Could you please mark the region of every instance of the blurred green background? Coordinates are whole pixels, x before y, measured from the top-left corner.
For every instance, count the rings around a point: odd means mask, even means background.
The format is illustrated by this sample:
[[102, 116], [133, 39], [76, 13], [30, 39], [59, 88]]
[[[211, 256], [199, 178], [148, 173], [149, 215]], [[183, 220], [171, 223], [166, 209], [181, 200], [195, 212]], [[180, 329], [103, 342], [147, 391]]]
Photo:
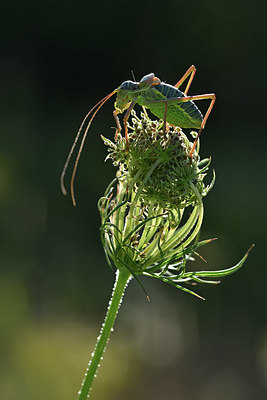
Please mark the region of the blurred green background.
[[[82, 118], [93, 105], [125, 80], [132, 79], [131, 69], [138, 80], [147, 73], [153, 72], [164, 81], [174, 85], [192, 63], [198, 68], [190, 90], [191, 94], [217, 93], [217, 101], [202, 136], [201, 147], [202, 156], [210, 156], [217, 175], [216, 186], [205, 200], [205, 215], [202, 238], [220, 238], [201, 251], [211, 269], [231, 266], [240, 259], [252, 243], [257, 243], [243, 269], [216, 287], [199, 286], [197, 291], [208, 299], [204, 302], [155, 281], [142, 280], [152, 300], [148, 303], [138, 285], [133, 281], [128, 288], [115, 329], [90, 398], [101, 400], [123, 399], [236, 400], [264, 399], [267, 395], [266, 254], [266, 136], [264, 123], [266, 119], [266, 2], [242, 0], [157, 1], [111, 2], [68, 1], [24, 2], [2, 0], [1, 5], [1, 42], [0, 197], [1, 208], [0, 243], [0, 397], [7, 400], [61, 400], [74, 399], [104, 316], [114, 278], [106, 263], [99, 237], [99, 217], [96, 204], [115, 172], [110, 162], [104, 163], [106, 151], [99, 134], [113, 138], [115, 124], [112, 115], [114, 100], [110, 100], [101, 110], [95, 119], [82, 156], [76, 180], [77, 207], [73, 208], [70, 197], [64, 198], [59, 189], [59, 179], [66, 156]], [[197, 102], [203, 113], [208, 104]]]

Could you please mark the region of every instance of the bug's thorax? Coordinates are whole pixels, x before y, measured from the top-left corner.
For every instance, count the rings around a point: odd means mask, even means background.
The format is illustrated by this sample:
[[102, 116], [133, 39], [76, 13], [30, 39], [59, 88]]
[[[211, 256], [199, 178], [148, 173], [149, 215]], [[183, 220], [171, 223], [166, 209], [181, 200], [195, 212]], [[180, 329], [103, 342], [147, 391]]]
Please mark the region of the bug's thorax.
[[131, 100], [131, 98], [130, 94], [138, 87], [138, 83], [136, 83], [132, 81], [125, 81], [119, 86], [117, 90], [117, 94], [115, 103], [115, 107], [118, 111], [122, 112], [126, 109], [128, 104]]

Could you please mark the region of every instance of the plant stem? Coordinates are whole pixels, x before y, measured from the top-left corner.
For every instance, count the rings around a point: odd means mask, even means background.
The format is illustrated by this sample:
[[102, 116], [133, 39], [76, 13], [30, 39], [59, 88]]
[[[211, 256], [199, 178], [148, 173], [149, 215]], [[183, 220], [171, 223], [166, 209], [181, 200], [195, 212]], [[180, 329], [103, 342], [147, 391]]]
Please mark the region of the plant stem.
[[78, 393], [78, 400], [86, 400], [89, 396], [89, 392], [91, 388], [92, 384], [97, 372], [99, 365], [101, 359], [112, 330], [121, 302], [123, 297], [124, 291], [132, 275], [126, 270], [117, 270], [116, 275], [116, 279], [114, 287], [111, 298], [105, 319], [98, 337], [96, 346], [90, 361], [86, 370], [85, 377], [82, 383], [81, 389]]

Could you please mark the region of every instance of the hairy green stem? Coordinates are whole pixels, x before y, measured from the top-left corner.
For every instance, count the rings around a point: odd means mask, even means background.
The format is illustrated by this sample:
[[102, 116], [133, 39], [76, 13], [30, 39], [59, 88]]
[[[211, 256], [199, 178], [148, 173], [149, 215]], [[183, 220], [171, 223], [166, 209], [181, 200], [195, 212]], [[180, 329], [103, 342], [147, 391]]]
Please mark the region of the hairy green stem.
[[96, 346], [90, 361], [86, 370], [85, 377], [82, 383], [81, 389], [78, 393], [78, 400], [85, 400], [89, 397], [89, 393], [94, 379], [99, 366], [99, 364], [113, 328], [116, 317], [123, 297], [124, 291], [131, 277], [131, 275], [127, 270], [123, 269], [124, 270], [117, 270], [116, 276], [116, 280], [111, 298], [105, 319], [98, 337]]

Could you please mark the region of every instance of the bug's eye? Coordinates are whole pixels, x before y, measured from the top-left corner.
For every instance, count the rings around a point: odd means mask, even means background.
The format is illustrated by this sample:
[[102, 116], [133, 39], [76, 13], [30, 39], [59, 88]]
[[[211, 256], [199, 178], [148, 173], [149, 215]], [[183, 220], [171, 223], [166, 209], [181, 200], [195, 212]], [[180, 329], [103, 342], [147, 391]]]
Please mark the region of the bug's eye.
[[129, 80], [130, 81], [126, 81], [121, 84], [120, 89], [125, 90], [133, 90], [137, 88], [138, 84], [134, 82]]
[[124, 90], [128, 88], [128, 85], [130, 81], [126, 81], [122, 83], [120, 87], [120, 89], [123, 89]]

